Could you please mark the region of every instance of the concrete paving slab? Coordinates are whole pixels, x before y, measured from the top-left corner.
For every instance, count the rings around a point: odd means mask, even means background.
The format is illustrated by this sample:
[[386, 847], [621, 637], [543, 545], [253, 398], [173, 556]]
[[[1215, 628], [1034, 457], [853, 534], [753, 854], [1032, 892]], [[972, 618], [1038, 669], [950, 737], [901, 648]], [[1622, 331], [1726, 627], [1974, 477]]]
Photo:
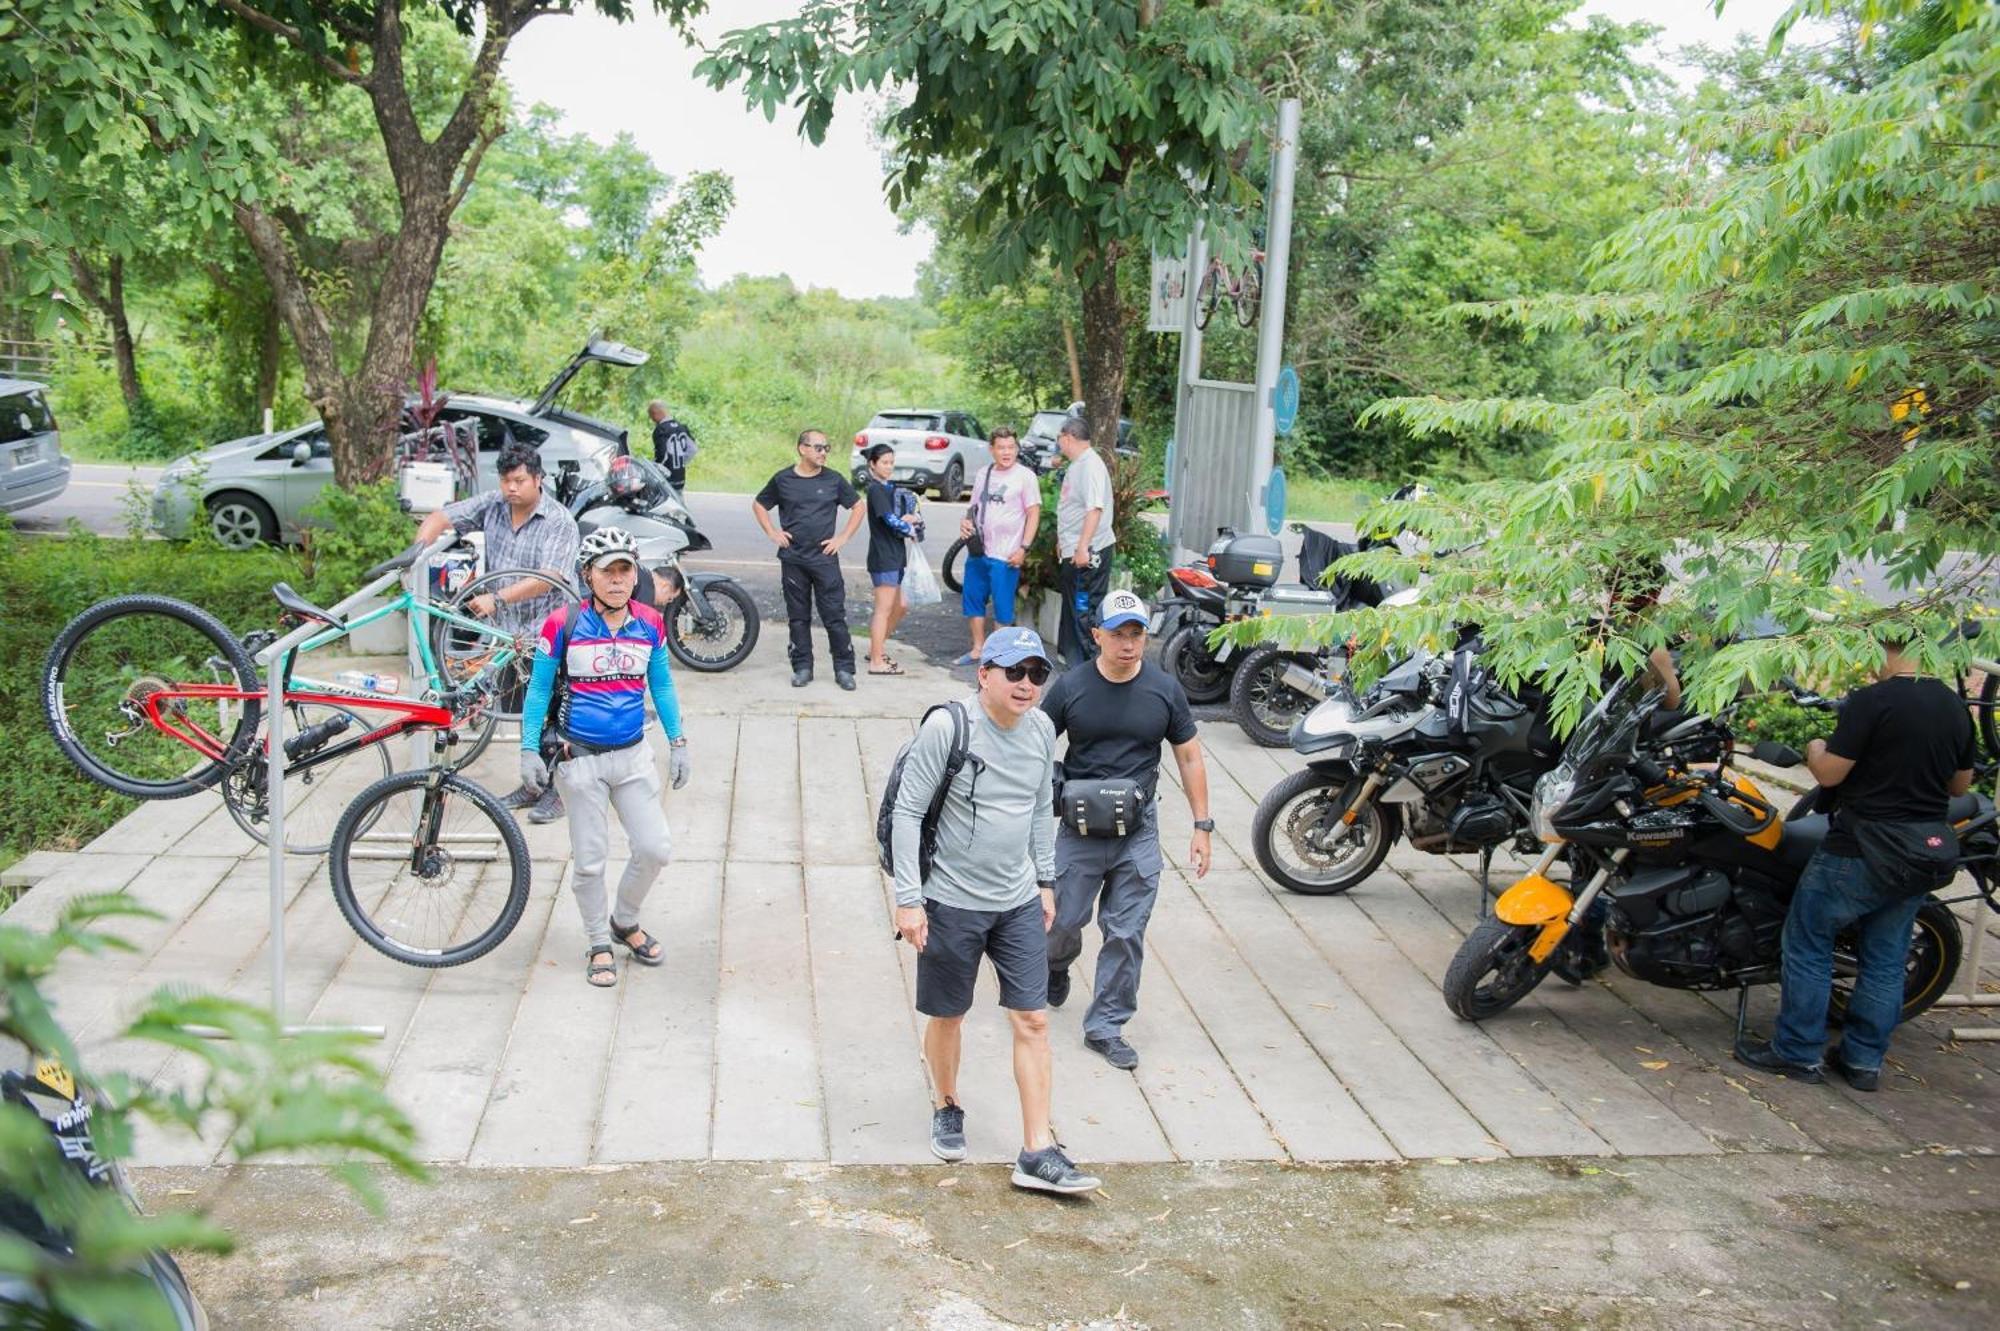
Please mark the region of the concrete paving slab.
[[[828, 1157], [822, 1077], [801, 874], [798, 865], [752, 859], [725, 864], [717, 1010], [714, 1158], [723, 1159], [823, 1160]], [[774, 724], [761, 718], [755, 728], [746, 722], [745, 735]], [[744, 787], [739, 786], [738, 816], [744, 815]]]
[[799, 739], [796, 720], [765, 716], [744, 717], [739, 726], [737, 753], [737, 781], [733, 796], [730, 829], [731, 862], [797, 865], [802, 860], [802, 844]]

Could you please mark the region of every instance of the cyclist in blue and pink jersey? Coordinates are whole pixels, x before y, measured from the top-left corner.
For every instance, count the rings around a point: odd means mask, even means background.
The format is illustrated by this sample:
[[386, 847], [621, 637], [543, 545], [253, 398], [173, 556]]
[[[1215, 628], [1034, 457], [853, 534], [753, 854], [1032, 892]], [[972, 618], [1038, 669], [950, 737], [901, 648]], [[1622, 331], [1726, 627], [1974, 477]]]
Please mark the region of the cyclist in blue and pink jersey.
[[[660, 780], [644, 735], [646, 694], [649, 690], [670, 746], [671, 785], [679, 790], [689, 778], [690, 762], [665, 645], [665, 623], [656, 608], [632, 597], [638, 578], [636, 541], [619, 527], [604, 527], [584, 538], [580, 552], [581, 578], [588, 600], [574, 611], [556, 611], [545, 620], [523, 709], [520, 772], [523, 788], [538, 792], [553, 779], [568, 805], [574, 868], [574, 891], [587, 933], [586, 980], [597, 988], [615, 985], [614, 938], [641, 964], [656, 966], [664, 961], [663, 945], [638, 925], [637, 912], [671, 854], [670, 836], [661, 806]], [[630, 859], [619, 883], [615, 908], [607, 906], [605, 877], [610, 851], [610, 815], [614, 808], [630, 844]], [[545, 742], [552, 701], [556, 704], [555, 726]]]

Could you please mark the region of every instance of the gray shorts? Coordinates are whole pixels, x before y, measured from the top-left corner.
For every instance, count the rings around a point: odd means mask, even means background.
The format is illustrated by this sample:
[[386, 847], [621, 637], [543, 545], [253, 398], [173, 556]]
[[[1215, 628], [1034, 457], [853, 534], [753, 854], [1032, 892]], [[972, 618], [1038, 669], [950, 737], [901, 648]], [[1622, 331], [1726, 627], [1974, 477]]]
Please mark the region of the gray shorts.
[[1047, 1006], [1048, 952], [1039, 894], [1020, 906], [1004, 911], [981, 911], [950, 906], [926, 899], [923, 904], [928, 920], [928, 936], [917, 965], [917, 1009], [927, 1016], [951, 1018], [964, 1015], [971, 1007], [981, 956], [991, 956], [999, 979], [1001, 1007], [1019, 1011], [1039, 1011]]

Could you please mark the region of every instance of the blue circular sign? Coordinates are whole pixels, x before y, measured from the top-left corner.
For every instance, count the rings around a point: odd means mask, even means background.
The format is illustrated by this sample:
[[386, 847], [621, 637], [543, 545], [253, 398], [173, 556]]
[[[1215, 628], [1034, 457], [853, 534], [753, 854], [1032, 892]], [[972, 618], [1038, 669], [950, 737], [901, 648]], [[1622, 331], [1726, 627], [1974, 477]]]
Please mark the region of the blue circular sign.
[[1299, 377], [1293, 367], [1286, 365], [1280, 369], [1273, 392], [1273, 403], [1276, 433], [1289, 436], [1295, 425], [1300, 404], [1301, 390]]
[[1269, 533], [1275, 537], [1282, 529], [1287, 506], [1286, 479], [1282, 468], [1274, 466], [1267, 481], [1265, 510]]

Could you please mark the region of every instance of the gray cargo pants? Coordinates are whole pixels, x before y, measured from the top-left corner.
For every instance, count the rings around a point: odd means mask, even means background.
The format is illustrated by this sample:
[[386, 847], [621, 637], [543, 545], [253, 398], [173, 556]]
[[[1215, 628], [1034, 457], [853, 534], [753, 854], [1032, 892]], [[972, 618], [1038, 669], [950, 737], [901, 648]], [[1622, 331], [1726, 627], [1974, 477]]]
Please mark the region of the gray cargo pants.
[[1105, 1039], [1116, 1035], [1135, 1013], [1144, 952], [1144, 932], [1154, 905], [1163, 861], [1158, 838], [1158, 806], [1152, 806], [1140, 828], [1123, 838], [1080, 837], [1066, 826], [1058, 831], [1056, 846], [1056, 915], [1047, 940], [1051, 972], [1066, 970], [1081, 954], [1083, 929], [1095, 913], [1103, 939], [1097, 963], [1092, 1000], [1082, 1026], [1087, 1038]]
[[[662, 800], [662, 789], [650, 746], [643, 741], [626, 749], [570, 758], [557, 765], [553, 778], [566, 803], [573, 853], [573, 890], [591, 946], [611, 945], [611, 920], [627, 926], [638, 923], [640, 907], [671, 854], [671, 841]], [[619, 883], [615, 910], [607, 911], [605, 878], [611, 847], [610, 813], [614, 809], [626, 833], [631, 855]]]

